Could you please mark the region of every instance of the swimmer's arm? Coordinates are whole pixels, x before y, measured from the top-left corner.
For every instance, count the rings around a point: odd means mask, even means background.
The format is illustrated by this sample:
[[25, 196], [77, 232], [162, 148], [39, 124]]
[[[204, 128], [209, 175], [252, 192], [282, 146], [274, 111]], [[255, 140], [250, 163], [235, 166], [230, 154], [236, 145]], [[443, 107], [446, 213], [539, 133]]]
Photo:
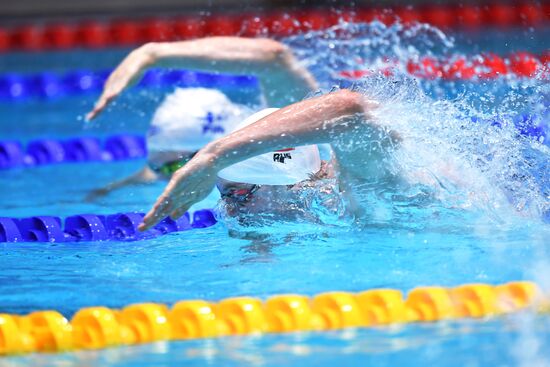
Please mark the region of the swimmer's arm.
[[216, 182], [217, 172], [224, 168], [254, 156], [277, 150], [295, 146], [328, 143], [357, 145], [357, 139], [362, 135], [380, 132], [391, 135], [393, 131], [386, 132], [374, 122], [370, 112], [377, 105], [373, 102], [366, 100], [362, 94], [344, 90], [300, 102], [281, 109], [246, 127], [208, 144], [190, 161], [173, 175], [168, 185], [151, 210], [145, 217], [140, 229], [146, 230], [168, 215], [176, 218], [182, 215], [190, 206], [206, 197], [212, 190]]
[[115, 98], [127, 87], [141, 78], [144, 71], [150, 67], [162, 67], [196, 69], [208, 71], [245, 74], [251, 74], [258, 77], [266, 96], [268, 104], [275, 107], [285, 105], [301, 99], [310, 91], [317, 89], [317, 83], [313, 77], [296, 59], [288, 47], [274, 40], [233, 37], [212, 37], [186, 41], [163, 43], [150, 43], [140, 47], [129, 54], [108, 78], [103, 92], [92, 111], [88, 114], [87, 119], [93, 119]]
[[151, 183], [158, 180], [158, 176], [147, 166], [132, 175], [117, 181], [110, 183], [104, 187], [97, 189], [91, 191], [86, 197], [86, 201], [93, 201], [103, 197], [109, 194], [114, 191], [128, 186]]
[[363, 95], [347, 90], [343, 90], [326, 95], [302, 101], [281, 109], [250, 125], [209, 144], [203, 149], [205, 154], [210, 154], [214, 160], [215, 167], [218, 171], [228, 166], [263, 153], [295, 146], [315, 144], [333, 143], [337, 140], [345, 140], [345, 136], [357, 130], [362, 128], [367, 124], [373, 124], [369, 111], [373, 104], [365, 99]]

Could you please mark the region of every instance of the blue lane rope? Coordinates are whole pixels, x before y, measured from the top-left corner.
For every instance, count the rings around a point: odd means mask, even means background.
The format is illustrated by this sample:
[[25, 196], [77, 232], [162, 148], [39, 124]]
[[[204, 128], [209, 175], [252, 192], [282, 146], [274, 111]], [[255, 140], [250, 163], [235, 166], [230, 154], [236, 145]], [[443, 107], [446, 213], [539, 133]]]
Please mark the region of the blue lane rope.
[[[41, 139], [32, 141], [25, 146], [17, 141], [0, 141], [0, 170], [28, 167], [49, 164], [72, 162], [105, 162], [141, 158], [146, 158], [147, 154], [146, 142], [144, 136], [128, 135], [115, 135], [102, 140], [92, 137], [79, 137], [65, 140]], [[523, 115], [515, 118], [514, 121], [518, 134], [534, 138], [549, 146], [548, 133], [548, 126], [541, 116]], [[471, 123], [488, 123], [499, 128], [502, 124], [496, 119], [490, 121], [471, 118]]]
[[0, 243], [31, 242], [74, 242], [107, 241], [111, 240], [122, 241], [133, 241], [153, 238], [170, 233], [214, 226], [217, 222], [214, 213], [211, 209], [204, 209], [193, 212], [192, 219], [188, 212], [175, 221], [167, 217], [154, 227], [145, 232], [138, 231], [137, 227], [142, 221], [145, 213], [120, 213], [109, 215], [103, 215], [85, 214], [69, 216], [63, 222], [60, 217], [52, 216], [36, 216], [25, 218], [18, 218], [0, 217]]
[[0, 141], [0, 170], [28, 167], [50, 164], [77, 162], [105, 162], [143, 158], [147, 156], [146, 142], [144, 136], [128, 135], [116, 135], [103, 139], [88, 137], [81, 137], [63, 140], [47, 139], [41, 139], [32, 141], [25, 145], [17, 141]]
[[[100, 93], [107, 78], [113, 70], [96, 71], [82, 70], [59, 74], [48, 72], [33, 74], [24, 74], [12, 73], [0, 74], [0, 101], [23, 101], [33, 98], [52, 99], [65, 96], [76, 96], [86, 94], [95, 94]], [[188, 70], [163, 70], [151, 69], [146, 72], [137, 87], [166, 86], [199, 87], [222, 89], [256, 89], [260, 86], [256, 77], [248, 75], [215, 74]]]

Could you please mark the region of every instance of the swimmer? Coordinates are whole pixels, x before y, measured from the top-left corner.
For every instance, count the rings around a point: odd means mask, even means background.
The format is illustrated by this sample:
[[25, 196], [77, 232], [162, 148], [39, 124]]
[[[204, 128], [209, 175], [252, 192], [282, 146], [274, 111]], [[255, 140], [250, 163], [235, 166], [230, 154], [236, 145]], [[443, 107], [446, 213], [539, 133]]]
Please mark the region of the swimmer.
[[[157, 200], [152, 209], [145, 217], [140, 229], [145, 231], [167, 216], [177, 218], [184, 214], [193, 204], [205, 198], [217, 184], [223, 200], [238, 201], [243, 207], [253, 208], [256, 198], [266, 201], [274, 200], [270, 196], [278, 191], [289, 192], [296, 186], [313, 179], [317, 175], [336, 174], [343, 194], [348, 196], [353, 203], [353, 193], [348, 189], [352, 184], [360, 182], [376, 182], [381, 186], [399, 179], [398, 175], [386, 169], [386, 153], [398, 146], [401, 139], [398, 133], [389, 126], [382, 125], [372, 115], [378, 104], [359, 93], [348, 90], [341, 90], [318, 97], [305, 100], [280, 109], [263, 111], [251, 118], [247, 125], [222, 138], [208, 144], [202, 149], [183, 167], [174, 174], [163, 193]], [[334, 160], [331, 165], [321, 164], [316, 148], [317, 144], [330, 144], [334, 153]], [[266, 159], [263, 171], [260, 165], [255, 172], [250, 169], [262, 155]], [[287, 170], [283, 168], [295, 159], [294, 154], [301, 161], [296, 163], [297, 168]], [[335, 172], [322, 172], [329, 167], [335, 167]]]
[[[128, 87], [137, 82], [148, 67], [159, 67], [182, 68], [227, 73], [239, 73], [253, 75], [258, 78], [265, 102], [269, 107], [281, 107], [300, 100], [310, 92], [317, 89], [317, 83], [311, 74], [302, 66], [286, 46], [276, 41], [267, 39], [253, 39], [234, 37], [213, 37], [187, 41], [164, 43], [150, 43], [140, 47], [130, 53], [113, 72], [105, 83], [104, 89], [93, 109], [87, 116], [88, 121], [96, 118], [110, 103]], [[152, 119], [152, 125], [147, 135], [148, 157], [148, 164], [136, 174], [93, 191], [88, 195], [88, 199], [94, 199], [107, 194], [114, 190], [130, 185], [151, 182], [161, 179], [169, 179], [172, 173], [183, 165], [205, 144], [233, 130], [235, 125], [253, 112], [245, 106], [233, 104], [219, 91], [196, 88], [182, 89], [167, 97], [159, 107]], [[215, 131], [202, 129], [200, 119], [204, 119], [213, 109], [217, 110], [213, 117], [224, 116], [215, 124], [219, 129]]]
[[154, 113], [149, 129], [146, 135], [146, 142], [148, 154], [146, 165], [134, 175], [112, 183], [103, 188], [94, 190], [87, 196], [87, 200], [93, 200], [106, 195], [113, 191], [130, 185], [145, 184], [161, 180], [168, 180], [175, 171], [180, 168], [201, 148], [207, 143], [220, 137], [233, 130], [239, 123], [253, 112], [249, 107], [231, 102], [227, 96], [218, 90], [202, 88], [178, 88], [165, 98]]

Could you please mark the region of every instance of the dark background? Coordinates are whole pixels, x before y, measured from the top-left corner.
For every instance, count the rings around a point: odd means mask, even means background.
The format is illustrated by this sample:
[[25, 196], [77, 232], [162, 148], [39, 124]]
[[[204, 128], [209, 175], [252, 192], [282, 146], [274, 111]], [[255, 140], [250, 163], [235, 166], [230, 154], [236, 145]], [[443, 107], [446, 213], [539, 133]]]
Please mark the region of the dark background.
[[[428, 1], [410, 1], [405, 2], [393, 0], [380, 1], [346, 1], [324, 0], [312, 1], [304, 0], [300, 1], [284, 0], [142, 0], [73, 0], [69, 1], [49, 0], [0, 0], [0, 21], [5, 24], [36, 18], [47, 19], [85, 17], [100, 15], [118, 16], [129, 15], [169, 15], [182, 14], [183, 12], [214, 11], [240, 12], [250, 10], [258, 10], [278, 8], [289, 9], [300, 7], [324, 7], [329, 6], [362, 7], [392, 5], [401, 5], [425, 3]], [[439, 3], [456, 3], [456, 1], [429, 1], [430, 4]]]

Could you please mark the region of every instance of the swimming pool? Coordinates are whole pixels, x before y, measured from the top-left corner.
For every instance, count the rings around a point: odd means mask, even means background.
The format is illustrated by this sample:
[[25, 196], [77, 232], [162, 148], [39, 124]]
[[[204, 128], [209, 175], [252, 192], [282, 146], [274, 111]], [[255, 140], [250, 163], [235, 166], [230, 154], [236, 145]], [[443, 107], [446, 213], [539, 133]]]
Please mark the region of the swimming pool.
[[[246, 295], [264, 298], [274, 294], [295, 293], [311, 295], [329, 290], [357, 291], [386, 287], [406, 291], [421, 285], [453, 286], [478, 282], [495, 284], [524, 279], [535, 280], [548, 288], [549, 226], [533, 218], [500, 222], [480, 216], [438, 212], [442, 219], [432, 213], [403, 206], [399, 222], [385, 216], [375, 225], [358, 228], [348, 225], [301, 223], [299, 233], [292, 223], [281, 223], [261, 229], [267, 238], [252, 241], [229, 237], [224, 223], [204, 229], [172, 234], [151, 240], [132, 242], [2, 244], [2, 312], [22, 314], [35, 310], [55, 309], [69, 316], [82, 307], [100, 305], [117, 308], [128, 304], [151, 301], [170, 304], [182, 299], [219, 300], [223, 298]], [[550, 345], [550, 325], [547, 317], [521, 314], [490, 321], [464, 321], [362, 330], [349, 330], [320, 333], [234, 337], [212, 340], [162, 343], [92, 352], [14, 357], [2, 360], [6, 365], [172, 365], [176, 363], [226, 365], [334, 364], [357, 365], [371, 362], [378, 365], [415, 364], [473, 365], [498, 364], [507, 365], [549, 363], [545, 351]], [[109, 214], [120, 211], [146, 211], [163, 187], [163, 183], [123, 190], [100, 201], [86, 203], [83, 199], [87, 192], [137, 169], [143, 161], [70, 165], [54, 165], [22, 170], [3, 171], [1, 176], [3, 216], [20, 217], [39, 214], [64, 216], [83, 213]], [[122, 132], [144, 133], [150, 113], [167, 88], [128, 94], [111, 110], [109, 116], [82, 130], [81, 115], [91, 107], [94, 97], [65, 97], [51, 101], [31, 100], [0, 105], [3, 137], [25, 141], [45, 135], [60, 138], [86, 134], [100, 136]], [[71, 69], [112, 67], [127, 50], [46, 53], [38, 57], [25, 54], [9, 54], [4, 61], [6, 71], [38, 71], [52, 68], [61, 61]], [[421, 89], [437, 97], [454, 98], [462, 92], [472, 99], [478, 96], [474, 91], [481, 88], [495, 98], [514, 90], [521, 97], [533, 92], [543, 101], [538, 114], [548, 113], [548, 90], [531, 85], [529, 80], [511, 80], [483, 83], [469, 82], [465, 90], [445, 82], [424, 80]], [[519, 49], [538, 53], [548, 48], [546, 29], [512, 36], [518, 47], [490, 50], [505, 53]], [[312, 70], [326, 78], [326, 69], [346, 66], [338, 59], [319, 64], [304, 46], [315, 42], [323, 48], [324, 42], [302, 38], [288, 40], [311, 62]], [[443, 53], [438, 47], [466, 53], [469, 48], [466, 36], [459, 36], [458, 46], [449, 47], [422, 34], [409, 42], [424, 52]], [[478, 112], [483, 117], [495, 108], [494, 101], [481, 101]], [[377, 40], [404, 40], [397, 31], [388, 31]], [[210, 208], [216, 205], [217, 197], [215, 193], [196, 208]], [[540, 189], [545, 191], [544, 160], [536, 160], [540, 165]], [[384, 55], [390, 49], [382, 41], [377, 56]], [[345, 52], [348, 45], [335, 43]], [[235, 93], [234, 99], [244, 98]]]

